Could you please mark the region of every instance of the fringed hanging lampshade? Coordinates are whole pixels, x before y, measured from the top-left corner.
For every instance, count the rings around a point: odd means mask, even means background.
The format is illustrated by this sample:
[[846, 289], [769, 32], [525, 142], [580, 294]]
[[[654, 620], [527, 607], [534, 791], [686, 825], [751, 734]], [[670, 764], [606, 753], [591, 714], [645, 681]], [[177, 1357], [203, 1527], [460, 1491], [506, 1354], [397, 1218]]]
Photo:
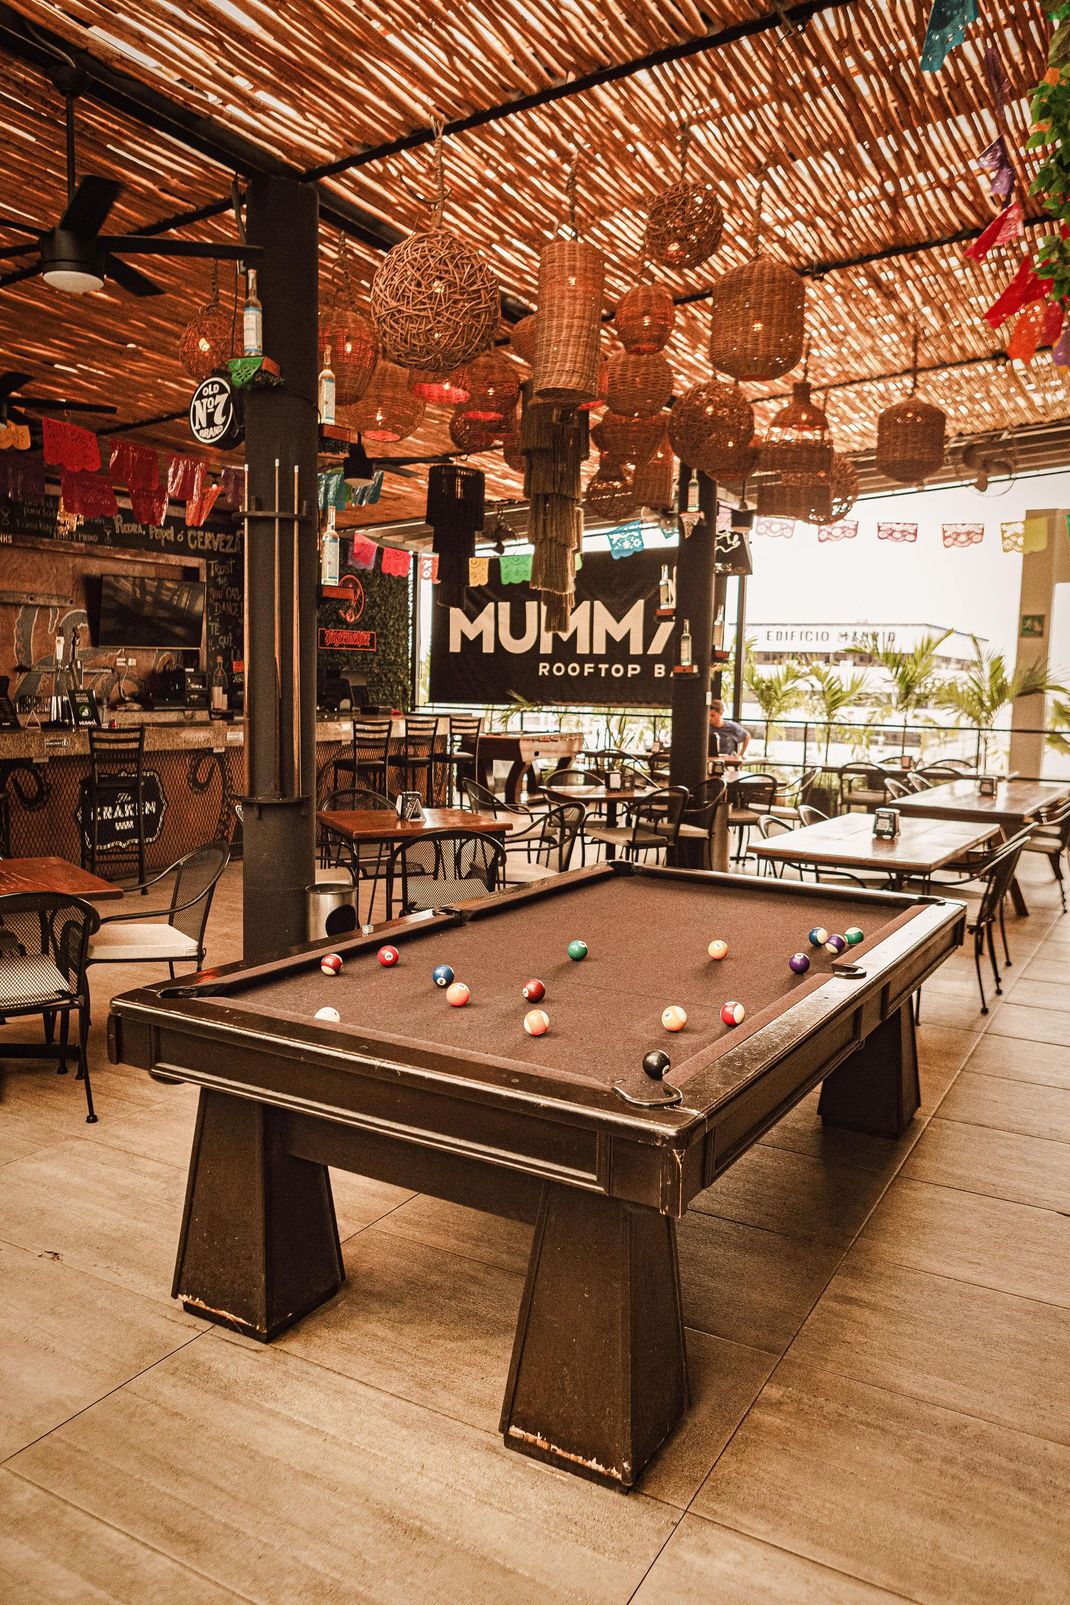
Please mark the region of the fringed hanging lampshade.
[[666, 418], [662, 413], [646, 418], [624, 418], [608, 410], [591, 431], [595, 443], [609, 460], [630, 465], [642, 465], [659, 449], [665, 437]]
[[471, 387], [469, 399], [464, 406], [464, 413], [474, 421], [500, 424], [515, 411], [520, 390], [521, 372], [510, 358], [496, 350], [476, 358], [469, 368]]
[[199, 309], [196, 315], [186, 327], [180, 339], [179, 355], [186, 372], [199, 382], [224, 365], [233, 352], [233, 316], [222, 307], [219, 295], [217, 265], [213, 263], [211, 300]]
[[426, 520], [432, 529], [432, 550], [438, 555], [439, 605], [453, 606], [462, 604], [467, 581], [469, 560], [474, 555], [476, 531], [483, 527], [485, 506], [485, 481], [482, 471], [464, 465], [448, 463], [429, 467]]
[[363, 398], [349, 409], [347, 422], [368, 440], [394, 442], [405, 439], [415, 431], [423, 420], [425, 404], [410, 391], [408, 371], [390, 361], [380, 359]]
[[632, 484], [625, 465], [603, 454], [598, 469], [587, 485], [583, 506], [590, 517], [610, 521], [624, 518], [632, 511], [634, 504]]
[[451, 416], [448, 428], [451, 440], [460, 451], [467, 453], [479, 453], [491, 450], [497, 441], [500, 427], [491, 423], [475, 420], [466, 413], [465, 408], [461, 405]]
[[566, 630], [575, 598], [575, 560], [582, 543], [583, 527], [581, 466], [588, 453], [587, 416], [581, 412], [533, 402], [531, 380], [524, 387], [519, 429], [521, 450], [525, 461], [524, 489], [529, 501], [529, 533], [534, 547], [531, 586], [541, 596], [545, 629], [553, 633]]
[[946, 415], [938, 408], [913, 395], [905, 401], [888, 408], [878, 416], [875, 467], [890, 480], [909, 485], [920, 484], [943, 464], [945, 449]]
[[690, 129], [686, 124], [681, 128], [679, 154], [679, 181], [652, 199], [649, 207], [645, 235], [645, 254], [662, 265], [677, 269], [694, 267], [707, 260], [720, 244], [724, 221], [723, 211], [713, 188], [707, 183], [688, 183], [686, 174]]
[[[668, 432], [673, 449], [682, 461], [715, 477], [734, 478], [734, 472], [743, 462], [754, 432], [753, 410], [738, 388], [715, 379], [691, 388], [675, 402], [669, 415]], [[721, 459], [728, 465], [723, 472], [710, 464]]]
[[638, 507], [650, 507], [656, 510], [661, 510], [672, 506], [674, 493], [674, 460], [672, 451], [666, 440], [649, 460], [635, 469], [632, 488], [634, 504]]
[[674, 326], [676, 318], [675, 304], [668, 288], [661, 284], [637, 284], [623, 296], [616, 310], [613, 326], [625, 350], [636, 355], [644, 356], [659, 352], [665, 347]]
[[758, 493], [759, 512], [827, 523], [832, 513], [831, 480], [833, 450], [827, 417], [822, 409], [812, 401], [810, 384], [804, 379], [794, 385], [792, 402], [773, 417], [762, 451], [760, 468], [764, 477]]
[[425, 370], [414, 369], [409, 371], [409, 385], [413, 394], [423, 401], [456, 406], [468, 401], [471, 394], [471, 382], [469, 368], [462, 366], [451, 373], [441, 374]]
[[532, 313], [521, 319], [510, 328], [510, 346], [516, 356], [529, 366], [534, 362], [536, 326], [536, 314]]
[[672, 371], [666, 359], [659, 353], [643, 356], [624, 351], [611, 357], [608, 366], [608, 381], [607, 404], [610, 410], [622, 416], [635, 417], [648, 417], [658, 412], [667, 405], [672, 395], [673, 383]]
[[500, 288], [492, 272], [472, 246], [441, 226], [445, 195], [440, 121], [436, 129], [434, 164], [436, 199], [431, 230], [411, 236], [391, 249], [375, 273], [371, 293], [371, 312], [385, 355], [405, 367], [446, 374], [469, 362], [488, 347], [497, 333], [500, 316]]

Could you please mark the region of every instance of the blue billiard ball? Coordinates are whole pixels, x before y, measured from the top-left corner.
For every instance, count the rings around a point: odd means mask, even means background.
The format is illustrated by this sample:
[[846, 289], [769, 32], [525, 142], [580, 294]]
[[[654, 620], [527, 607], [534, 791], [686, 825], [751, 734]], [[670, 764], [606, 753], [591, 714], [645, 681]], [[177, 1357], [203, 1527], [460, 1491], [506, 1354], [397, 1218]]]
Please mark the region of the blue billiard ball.
[[810, 969], [810, 958], [804, 953], [799, 952], [791, 955], [789, 959], [789, 966], [792, 971], [797, 974], [804, 974]]
[[455, 971], [448, 964], [440, 964], [433, 969], [432, 978], [437, 987], [446, 988], [452, 984], [455, 978]]
[[822, 947], [829, 940], [829, 932], [824, 927], [816, 926], [809, 931], [809, 940], [812, 946], [817, 947]]

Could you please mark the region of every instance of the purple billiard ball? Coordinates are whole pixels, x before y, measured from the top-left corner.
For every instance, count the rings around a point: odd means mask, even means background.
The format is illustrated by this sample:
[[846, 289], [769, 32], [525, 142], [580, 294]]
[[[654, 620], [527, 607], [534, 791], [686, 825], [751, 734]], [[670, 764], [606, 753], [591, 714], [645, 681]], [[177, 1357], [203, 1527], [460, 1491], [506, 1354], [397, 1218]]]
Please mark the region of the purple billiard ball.
[[848, 944], [844, 936], [837, 934], [831, 934], [825, 944], [825, 950], [838, 956], [846, 950]]
[[805, 953], [797, 952], [790, 956], [789, 961], [789, 967], [796, 974], [800, 975], [806, 973], [810, 967], [810, 959]]

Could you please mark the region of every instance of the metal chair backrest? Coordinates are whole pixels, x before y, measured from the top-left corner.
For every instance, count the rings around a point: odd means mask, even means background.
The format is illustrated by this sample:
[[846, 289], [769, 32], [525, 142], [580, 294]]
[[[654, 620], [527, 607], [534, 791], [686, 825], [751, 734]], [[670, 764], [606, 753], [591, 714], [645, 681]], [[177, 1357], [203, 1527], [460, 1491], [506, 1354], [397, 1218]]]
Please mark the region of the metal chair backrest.
[[677, 840], [690, 795], [687, 787], [671, 786], [656, 790], [648, 796], [627, 804], [633, 845], [642, 846], [644, 837], [656, 831], [661, 843], [671, 845]]
[[763, 840], [768, 840], [780, 834], [791, 833], [793, 827], [789, 821], [770, 814], [759, 816], [757, 823], [757, 828]]
[[[506, 858], [505, 848], [500, 841], [481, 833], [458, 831], [439, 831], [397, 843], [392, 849], [387, 867], [387, 902], [395, 914], [435, 908], [447, 903], [484, 896], [496, 890], [501, 882]], [[457, 883], [471, 882], [470, 893]], [[400, 902], [396, 897], [400, 882]]]
[[757, 812], [769, 811], [774, 806], [778, 785], [776, 777], [766, 774], [755, 773], [742, 776], [731, 782], [733, 801], [735, 806]]
[[802, 826], [814, 824], [829, 818], [830, 816], [818, 809], [807, 804], [799, 804], [798, 812]]
[[6, 994], [4, 982], [5, 954], [17, 953], [21, 956], [41, 955], [50, 959], [60, 972], [72, 997], [85, 997], [85, 971], [90, 938], [100, 925], [99, 911], [86, 900], [55, 892], [28, 892], [0, 895], [0, 926], [6, 939], [0, 946], [0, 1014], [26, 1004], [13, 995]]
[[135, 774], [140, 778], [142, 770], [145, 740], [145, 725], [132, 729], [108, 730], [92, 728], [87, 731], [90, 758], [91, 780], [94, 785], [115, 780], [121, 775]]
[[919, 772], [911, 771], [905, 775], [903, 783], [909, 793], [920, 793], [932, 788], [932, 781]]
[[811, 789], [821, 774], [821, 770], [817, 766], [804, 770], [797, 781], [788, 788], [788, 797], [791, 804], [796, 805], [805, 801]]
[[593, 768], [583, 769], [570, 765], [555, 772], [549, 783], [555, 791], [559, 790], [593, 786], [601, 787], [606, 785], [606, 776], [604, 772]]
[[587, 808], [581, 803], [571, 802], [553, 806], [547, 809], [542, 819], [538, 842], [533, 849], [532, 861], [561, 874], [568, 869], [576, 841], [587, 817]]
[[893, 801], [910, 794], [910, 788], [905, 781], [889, 778], [884, 781], [884, 790], [886, 798]]
[[1041, 810], [1036, 824], [1033, 828], [1033, 832], [1041, 832], [1049, 836], [1053, 833], [1057, 834], [1060, 850], [1066, 850], [1070, 844], [1070, 799], [1047, 805]]
[[353, 755], [355, 763], [369, 767], [385, 765], [388, 758], [393, 720], [389, 717], [370, 717], [354, 721], [352, 728]]
[[707, 815], [711, 816], [722, 801], [728, 788], [728, 784], [724, 777], [718, 776], [706, 780], [698, 785], [690, 794], [685, 813], [688, 824], [701, 825]]
[[475, 753], [475, 746], [482, 732], [482, 716], [452, 715], [449, 718], [449, 749], [451, 753], [464, 752]]
[[463, 776], [459, 784], [462, 797], [462, 806], [473, 812], [491, 814], [496, 817], [533, 818], [532, 811], [522, 805], [509, 803], [469, 776]]
[[336, 811], [340, 812], [390, 809], [394, 806], [387, 796], [370, 788], [351, 788], [338, 789], [328, 794], [322, 805], [322, 811]]
[[1019, 860], [1029, 838], [1029, 830], [1024, 830], [1000, 845], [977, 872], [977, 878], [984, 881], [984, 889], [975, 924], [982, 927], [997, 918], [1004, 898], [1009, 891], [1016, 874]]
[[947, 765], [937, 765], [925, 766], [912, 772], [923, 778], [931, 785], [938, 785], [959, 780], [962, 778], [961, 772]]
[[405, 757], [409, 760], [421, 761], [430, 759], [434, 753], [439, 724], [438, 716], [407, 715], [405, 719], [403, 743]]
[[175, 877], [167, 922], [203, 947], [203, 937], [216, 885], [229, 860], [229, 846], [224, 842], [213, 842], [191, 852], [171, 865], [165, 875], [174, 872]]

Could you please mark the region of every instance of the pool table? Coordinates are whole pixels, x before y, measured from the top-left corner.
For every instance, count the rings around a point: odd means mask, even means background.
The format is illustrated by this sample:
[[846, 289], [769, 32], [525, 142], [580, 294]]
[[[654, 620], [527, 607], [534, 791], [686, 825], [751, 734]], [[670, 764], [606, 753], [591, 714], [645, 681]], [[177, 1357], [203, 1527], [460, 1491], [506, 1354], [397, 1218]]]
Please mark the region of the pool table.
[[[173, 1290], [187, 1310], [266, 1342], [336, 1293], [344, 1275], [327, 1167], [332, 1165], [535, 1225], [500, 1426], [509, 1447], [626, 1490], [688, 1407], [675, 1226], [690, 1202], [819, 1081], [825, 1122], [883, 1136], [902, 1134], [919, 1104], [912, 994], [963, 939], [965, 908], [954, 901], [615, 862], [449, 911], [417, 916], [333, 944], [345, 965], [335, 978], [319, 969], [328, 941], [256, 965], [236, 964], [117, 996], [109, 1020], [110, 1058], [202, 1087]], [[812, 926], [861, 927], [865, 938], [840, 957], [807, 946]], [[546, 984], [547, 1035], [525, 1034], [523, 985], [532, 976]], [[452, 1007], [431, 974], [445, 963], [472, 989], [467, 1007]], [[672, 1061], [663, 1080], [644, 1073], [643, 1055], [660, 1047]], [[687, 1010], [686, 1029], [670, 1035], [660, 1021], [669, 1003]], [[733, 998], [748, 1008], [742, 1025], [723, 1025], [720, 1005]], [[809, 973], [794, 975], [787, 958], [800, 949], [813, 955]], [[728, 958], [714, 962], [706, 950], [714, 936], [729, 942]], [[400, 962], [384, 969], [376, 952], [389, 940]], [[575, 937], [590, 947], [578, 963], [566, 951]], [[313, 1018], [324, 1004], [341, 1014], [337, 1024]]]

